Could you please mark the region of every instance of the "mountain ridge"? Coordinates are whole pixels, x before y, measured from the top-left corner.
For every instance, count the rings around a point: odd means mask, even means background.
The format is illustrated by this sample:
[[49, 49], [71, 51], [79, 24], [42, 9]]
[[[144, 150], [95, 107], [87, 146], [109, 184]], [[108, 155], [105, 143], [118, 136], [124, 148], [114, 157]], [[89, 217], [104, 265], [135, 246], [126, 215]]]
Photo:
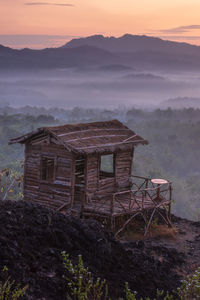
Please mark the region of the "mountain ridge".
[[108, 64], [121, 65], [142, 69], [178, 70], [185, 70], [187, 71], [200, 69], [200, 46], [183, 43], [162, 40], [162, 39], [154, 37], [125, 34], [121, 37], [105, 37], [102, 35], [96, 35], [84, 38], [77, 39], [73, 39], [63, 46], [55, 48], [46, 48], [39, 50], [34, 50], [29, 48], [25, 48], [20, 50], [0, 45], [0, 68], [5, 69], [49, 68], [75, 68], [85, 66], [104, 66]]
[[157, 37], [153, 37], [145, 35], [136, 35], [126, 34], [120, 37], [105, 37], [102, 35], [95, 35], [83, 38], [79, 38], [73, 39], [65, 44], [60, 48], [73, 48], [84, 44], [85, 45], [96, 46], [100, 48], [114, 52], [133, 52], [140, 51], [145, 48], [149, 51], [151, 50], [155, 51], [156, 50], [167, 48], [168, 51], [172, 50], [173, 51], [177, 48], [181, 48], [188, 53], [188, 51], [200, 53], [200, 46], [194, 45], [188, 43], [171, 41], [162, 39]]
[[83, 45], [75, 48], [47, 48], [40, 50], [36, 50], [25, 48], [20, 50], [4, 47], [5, 46], [0, 47], [0, 67], [5, 69], [6, 68], [21, 68], [19, 69], [28, 68], [59, 68], [76, 67], [84, 65], [95, 65], [99, 63], [102, 64], [118, 61], [118, 57], [114, 54], [102, 49], [92, 46]]

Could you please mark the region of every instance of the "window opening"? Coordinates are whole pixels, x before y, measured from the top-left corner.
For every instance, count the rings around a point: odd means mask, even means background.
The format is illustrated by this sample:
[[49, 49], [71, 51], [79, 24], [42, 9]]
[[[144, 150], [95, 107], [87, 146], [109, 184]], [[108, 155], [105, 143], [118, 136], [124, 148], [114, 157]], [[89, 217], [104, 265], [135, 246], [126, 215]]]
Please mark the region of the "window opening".
[[115, 154], [109, 154], [107, 155], [101, 155], [100, 162], [100, 179], [102, 179], [107, 178], [114, 177], [115, 173], [114, 155]]
[[54, 160], [53, 158], [43, 157], [42, 156], [41, 165], [41, 179], [47, 181], [53, 181], [54, 179], [54, 168], [55, 168], [54, 164]]

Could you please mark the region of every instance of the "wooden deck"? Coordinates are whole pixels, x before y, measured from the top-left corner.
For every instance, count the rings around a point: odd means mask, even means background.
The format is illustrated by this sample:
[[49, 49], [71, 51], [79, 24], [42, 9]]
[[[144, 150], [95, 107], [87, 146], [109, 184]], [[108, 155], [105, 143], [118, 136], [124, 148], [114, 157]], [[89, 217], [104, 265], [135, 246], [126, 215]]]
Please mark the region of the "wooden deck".
[[150, 210], [156, 208], [161, 208], [164, 206], [168, 206], [171, 204], [170, 200], [164, 199], [164, 198], [160, 201], [155, 201], [153, 202], [147, 195], [145, 198], [137, 196], [135, 198], [130, 192], [129, 196], [127, 195], [120, 195], [118, 198], [117, 196], [112, 210], [112, 206], [111, 203], [113, 202], [108, 200], [110, 199], [100, 200], [94, 200], [89, 203], [86, 203], [82, 211], [83, 216], [84, 215], [96, 215], [108, 217], [111, 216], [115, 217], [123, 215], [129, 215], [133, 214], [137, 212], [141, 212], [146, 210]]
[[101, 194], [101, 199], [97, 195], [89, 196], [85, 196], [85, 201], [82, 205], [82, 214], [84, 215], [91, 214], [116, 217], [122, 215], [129, 215], [134, 214], [137, 212], [142, 212], [146, 210], [156, 209], [170, 207], [172, 199], [172, 191], [171, 182], [166, 181], [166, 184], [160, 185], [156, 185], [151, 182], [151, 179], [135, 176], [132, 185], [131, 189], [109, 193]]
[[[87, 193], [84, 192], [81, 198], [81, 201], [75, 201], [73, 207], [71, 207], [71, 212], [81, 216], [94, 217], [101, 217], [110, 219], [111, 223], [111, 228], [114, 229], [115, 225], [115, 218], [122, 216], [127, 216], [127, 220], [122, 227], [116, 234], [122, 231], [129, 222], [135, 217], [140, 214], [143, 218], [145, 222], [145, 234], [146, 234], [156, 212], [159, 214], [166, 224], [172, 226], [170, 219], [170, 214], [172, 198], [172, 183], [167, 181], [163, 184], [154, 184], [151, 179], [137, 176], [134, 176], [130, 190], [122, 190], [103, 194]], [[149, 211], [149, 215], [145, 213]]]

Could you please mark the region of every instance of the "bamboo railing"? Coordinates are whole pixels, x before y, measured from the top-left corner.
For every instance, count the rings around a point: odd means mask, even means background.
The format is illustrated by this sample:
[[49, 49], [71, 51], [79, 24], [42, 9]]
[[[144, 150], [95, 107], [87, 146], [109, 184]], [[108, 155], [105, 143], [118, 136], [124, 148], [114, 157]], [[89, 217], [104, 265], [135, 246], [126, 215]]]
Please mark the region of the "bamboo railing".
[[[132, 212], [139, 211], [156, 207], [158, 208], [164, 205], [171, 205], [172, 199], [172, 183], [168, 181], [162, 185], [156, 185], [150, 180], [152, 179], [139, 176], [131, 176], [130, 178], [132, 183], [130, 188], [126, 190], [119, 191], [113, 192], [102, 192], [99, 197], [96, 193], [90, 194], [87, 191], [85, 194], [85, 200], [83, 204], [82, 210], [84, 211], [85, 206], [90, 205], [96, 212], [101, 211], [105, 208], [105, 209], [109, 210], [109, 215], [112, 216], [116, 214], [128, 214]], [[159, 194], [159, 199], [157, 198]]]
[[110, 199], [110, 214], [115, 213], [115, 208], [120, 205], [122, 209], [127, 214], [133, 211], [138, 211], [150, 208], [163, 206], [165, 204], [170, 205], [172, 200], [172, 183], [168, 181], [162, 185], [156, 185], [152, 183], [150, 178], [147, 178], [139, 176], [131, 176], [131, 178], [137, 178], [142, 182], [137, 183], [133, 181], [131, 189], [126, 190], [122, 191], [118, 191], [112, 194], [112, 199]]
[[[124, 224], [118, 231], [116, 234], [117, 235], [122, 231], [133, 218], [139, 214], [141, 214], [145, 222], [145, 234], [146, 234], [152, 221], [153, 217], [156, 211], [160, 215], [166, 224], [172, 226], [170, 218], [170, 213], [172, 198], [172, 182], [167, 181], [161, 185], [157, 185], [152, 182], [152, 179], [139, 176], [131, 176], [131, 188], [124, 190], [113, 192], [107, 192], [101, 193], [100, 198], [94, 194], [90, 195], [86, 193], [85, 201], [82, 207], [82, 213], [88, 209], [90, 210], [89, 216], [102, 215], [109, 217], [111, 221], [114, 225], [115, 216], [125, 215], [129, 216], [128, 220]], [[150, 217], [146, 217], [145, 211], [151, 210]], [[163, 212], [159, 209], [162, 208]], [[114, 226], [110, 225], [114, 228]]]

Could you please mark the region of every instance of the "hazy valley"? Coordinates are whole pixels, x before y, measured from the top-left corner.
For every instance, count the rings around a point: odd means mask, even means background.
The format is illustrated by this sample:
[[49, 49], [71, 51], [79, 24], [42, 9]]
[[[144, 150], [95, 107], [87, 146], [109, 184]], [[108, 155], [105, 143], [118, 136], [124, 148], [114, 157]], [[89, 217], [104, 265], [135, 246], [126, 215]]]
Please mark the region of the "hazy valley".
[[[27, 105], [51, 107], [55, 106], [69, 108], [76, 106], [101, 107], [105, 106], [111, 108], [120, 106], [129, 107], [135, 106], [139, 108], [150, 109], [161, 107], [166, 107], [168, 99], [187, 97], [188, 101], [187, 105], [182, 102], [179, 107], [190, 106], [189, 98], [200, 98], [200, 89], [199, 85], [200, 77], [199, 73], [200, 69], [200, 47], [182, 43], [164, 41], [160, 39], [141, 36], [126, 35], [120, 38], [106, 38], [98, 36], [74, 40], [59, 48], [36, 50], [27, 49], [17, 50], [0, 46], [0, 105], [22, 106]], [[200, 103], [196, 100], [195, 107], [200, 107]], [[173, 101], [170, 101], [169, 106], [173, 106]], [[192, 107], [195, 101], [190, 102]]]

